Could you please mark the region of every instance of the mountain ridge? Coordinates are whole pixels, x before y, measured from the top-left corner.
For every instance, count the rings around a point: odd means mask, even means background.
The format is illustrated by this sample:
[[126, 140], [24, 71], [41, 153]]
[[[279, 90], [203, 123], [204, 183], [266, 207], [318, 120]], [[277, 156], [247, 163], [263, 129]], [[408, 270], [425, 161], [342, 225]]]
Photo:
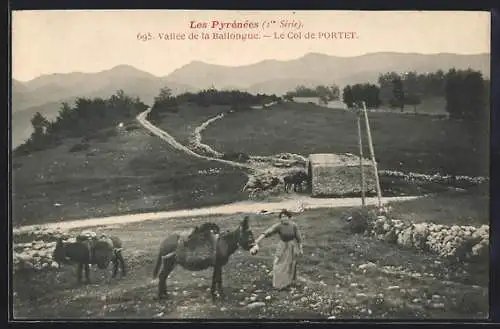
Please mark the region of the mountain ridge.
[[29, 137], [30, 123], [28, 118], [39, 111], [47, 117], [54, 118], [62, 101], [73, 100], [77, 97], [108, 97], [120, 89], [130, 96], [139, 97], [147, 104], [151, 105], [159, 90], [166, 85], [176, 94], [188, 91], [193, 92], [214, 86], [219, 89], [238, 89], [254, 93], [264, 93], [281, 95], [301, 84], [312, 87], [321, 84], [336, 84], [341, 88], [346, 85], [365, 82], [376, 83], [379, 74], [392, 71], [400, 72], [415, 71], [419, 73], [434, 72], [439, 69], [446, 71], [450, 68], [464, 69], [469, 68], [481, 71], [486, 78], [490, 77], [490, 54], [457, 54], [447, 53], [429, 54], [390, 52], [377, 52], [347, 57], [334, 56], [315, 52], [310, 52], [300, 57], [288, 60], [266, 59], [250, 64], [238, 66], [228, 66], [217, 64], [212, 64], [197, 60], [184, 65], [163, 76], [144, 71], [128, 64], [120, 64], [105, 70], [87, 73], [83, 72], [57, 73], [42, 75], [28, 81], [12, 80], [12, 113], [16, 123], [12, 125], [13, 135], [18, 131], [24, 131], [23, 136], [16, 140], [22, 140]]

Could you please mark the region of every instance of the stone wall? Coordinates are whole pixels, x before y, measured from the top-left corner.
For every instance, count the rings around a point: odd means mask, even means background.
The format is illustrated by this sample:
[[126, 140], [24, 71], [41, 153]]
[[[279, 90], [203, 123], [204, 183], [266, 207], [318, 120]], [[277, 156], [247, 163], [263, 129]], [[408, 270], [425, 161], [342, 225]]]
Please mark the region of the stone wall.
[[444, 258], [462, 261], [467, 261], [481, 259], [487, 262], [489, 255], [489, 225], [483, 225], [478, 227], [474, 226], [462, 226], [456, 225], [450, 226], [431, 223], [406, 223], [400, 220], [395, 219], [391, 219], [389, 214], [376, 216], [373, 212], [367, 212], [363, 213], [358, 211], [348, 218], [351, 227], [358, 227], [363, 226], [361, 222], [366, 221], [364, 232], [365, 235], [374, 237], [380, 240], [407, 248], [413, 248], [418, 250], [431, 252]]
[[[313, 197], [344, 196], [357, 195], [361, 195], [361, 174], [359, 165], [353, 165], [347, 166], [343, 165], [335, 166], [329, 166], [313, 165], [311, 168], [311, 193]], [[372, 193], [376, 193], [376, 181], [374, 169], [370, 164], [365, 164], [363, 168], [365, 176], [365, 190], [368, 194]]]

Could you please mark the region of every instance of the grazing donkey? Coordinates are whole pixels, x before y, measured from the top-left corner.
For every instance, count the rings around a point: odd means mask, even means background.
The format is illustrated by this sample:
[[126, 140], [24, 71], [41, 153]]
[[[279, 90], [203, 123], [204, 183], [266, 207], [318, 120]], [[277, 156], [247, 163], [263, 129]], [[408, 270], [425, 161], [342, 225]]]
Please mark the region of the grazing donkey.
[[218, 290], [220, 297], [224, 299], [224, 293], [222, 287], [222, 267], [227, 264], [231, 255], [240, 247], [248, 252], [254, 246], [255, 242], [253, 234], [249, 227], [249, 216], [245, 217], [234, 231], [229, 231], [219, 234], [217, 233], [218, 225], [211, 223], [207, 223], [197, 228], [188, 237], [182, 237], [179, 233], [172, 234], [163, 240], [160, 246], [156, 266], [153, 273], [153, 278], [159, 277], [158, 290], [158, 298], [161, 299], [167, 295], [167, 278], [177, 264], [190, 271], [200, 271], [213, 267], [211, 293], [213, 302], [216, 298], [216, 290]]
[[122, 242], [118, 237], [103, 235], [99, 237], [87, 237], [81, 236], [77, 237], [76, 242], [65, 242], [59, 237], [53, 254], [53, 258], [57, 263], [64, 264], [77, 264], [77, 282], [82, 283], [82, 270], [85, 269], [85, 284], [91, 283], [89, 274], [90, 265], [96, 265], [99, 269], [104, 270], [108, 268], [110, 262], [113, 262], [113, 271], [112, 278], [115, 278], [118, 272], [118, 268], [120, 265], [122, 277], [126, 275], [125, 262], [122, 253]]
[[293, 191], [296, 192], [298, 191], [298, 187], [300, 187], [300, 191], [302, 192], [302, 184], [303, 182], [308, 180], [309, 177], [306, 173], [302, 171], [298, 171], [298, 172], [293, 173], [284, 177], [285, 191], [285, 192], [289, 193], [289, 189], [293, 184]]

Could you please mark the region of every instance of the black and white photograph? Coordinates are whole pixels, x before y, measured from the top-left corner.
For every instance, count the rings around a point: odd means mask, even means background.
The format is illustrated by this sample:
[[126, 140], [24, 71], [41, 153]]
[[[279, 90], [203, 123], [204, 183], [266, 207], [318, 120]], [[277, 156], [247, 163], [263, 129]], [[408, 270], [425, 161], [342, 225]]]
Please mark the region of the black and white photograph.
[[470, 11], [298, 11], [158, 10], [25, 10], [12, 12], [11, 147], [11, 320], [177, 320], [182, 319], [363, 320], [486, 320], [489, 316], [490, 12]]

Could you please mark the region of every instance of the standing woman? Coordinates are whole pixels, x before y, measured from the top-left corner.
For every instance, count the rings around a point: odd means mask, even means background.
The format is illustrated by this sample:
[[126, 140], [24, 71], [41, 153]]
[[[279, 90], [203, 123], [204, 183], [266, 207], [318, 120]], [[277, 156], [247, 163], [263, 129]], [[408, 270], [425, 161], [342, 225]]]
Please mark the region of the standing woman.
[[[297, 256], [303, 254], [301, 235], [295, 222], [291, 220], [292, 214], [284, 208], [279, 215], [279, 221], [269, 228], [256, 239], [255, 245], [250, 251], [253, 256], [258, 252], [259, 246], [258, 247], [259, 242], [265, 238], [270, 237], [276, 234], [280, 237], [280, 241], [277, 246], [273, 267], [273, 287], [277, 289], [283, 289], [296, 284], [297, 274]], [[286, 214], [286, 219], [282, 218]]]

